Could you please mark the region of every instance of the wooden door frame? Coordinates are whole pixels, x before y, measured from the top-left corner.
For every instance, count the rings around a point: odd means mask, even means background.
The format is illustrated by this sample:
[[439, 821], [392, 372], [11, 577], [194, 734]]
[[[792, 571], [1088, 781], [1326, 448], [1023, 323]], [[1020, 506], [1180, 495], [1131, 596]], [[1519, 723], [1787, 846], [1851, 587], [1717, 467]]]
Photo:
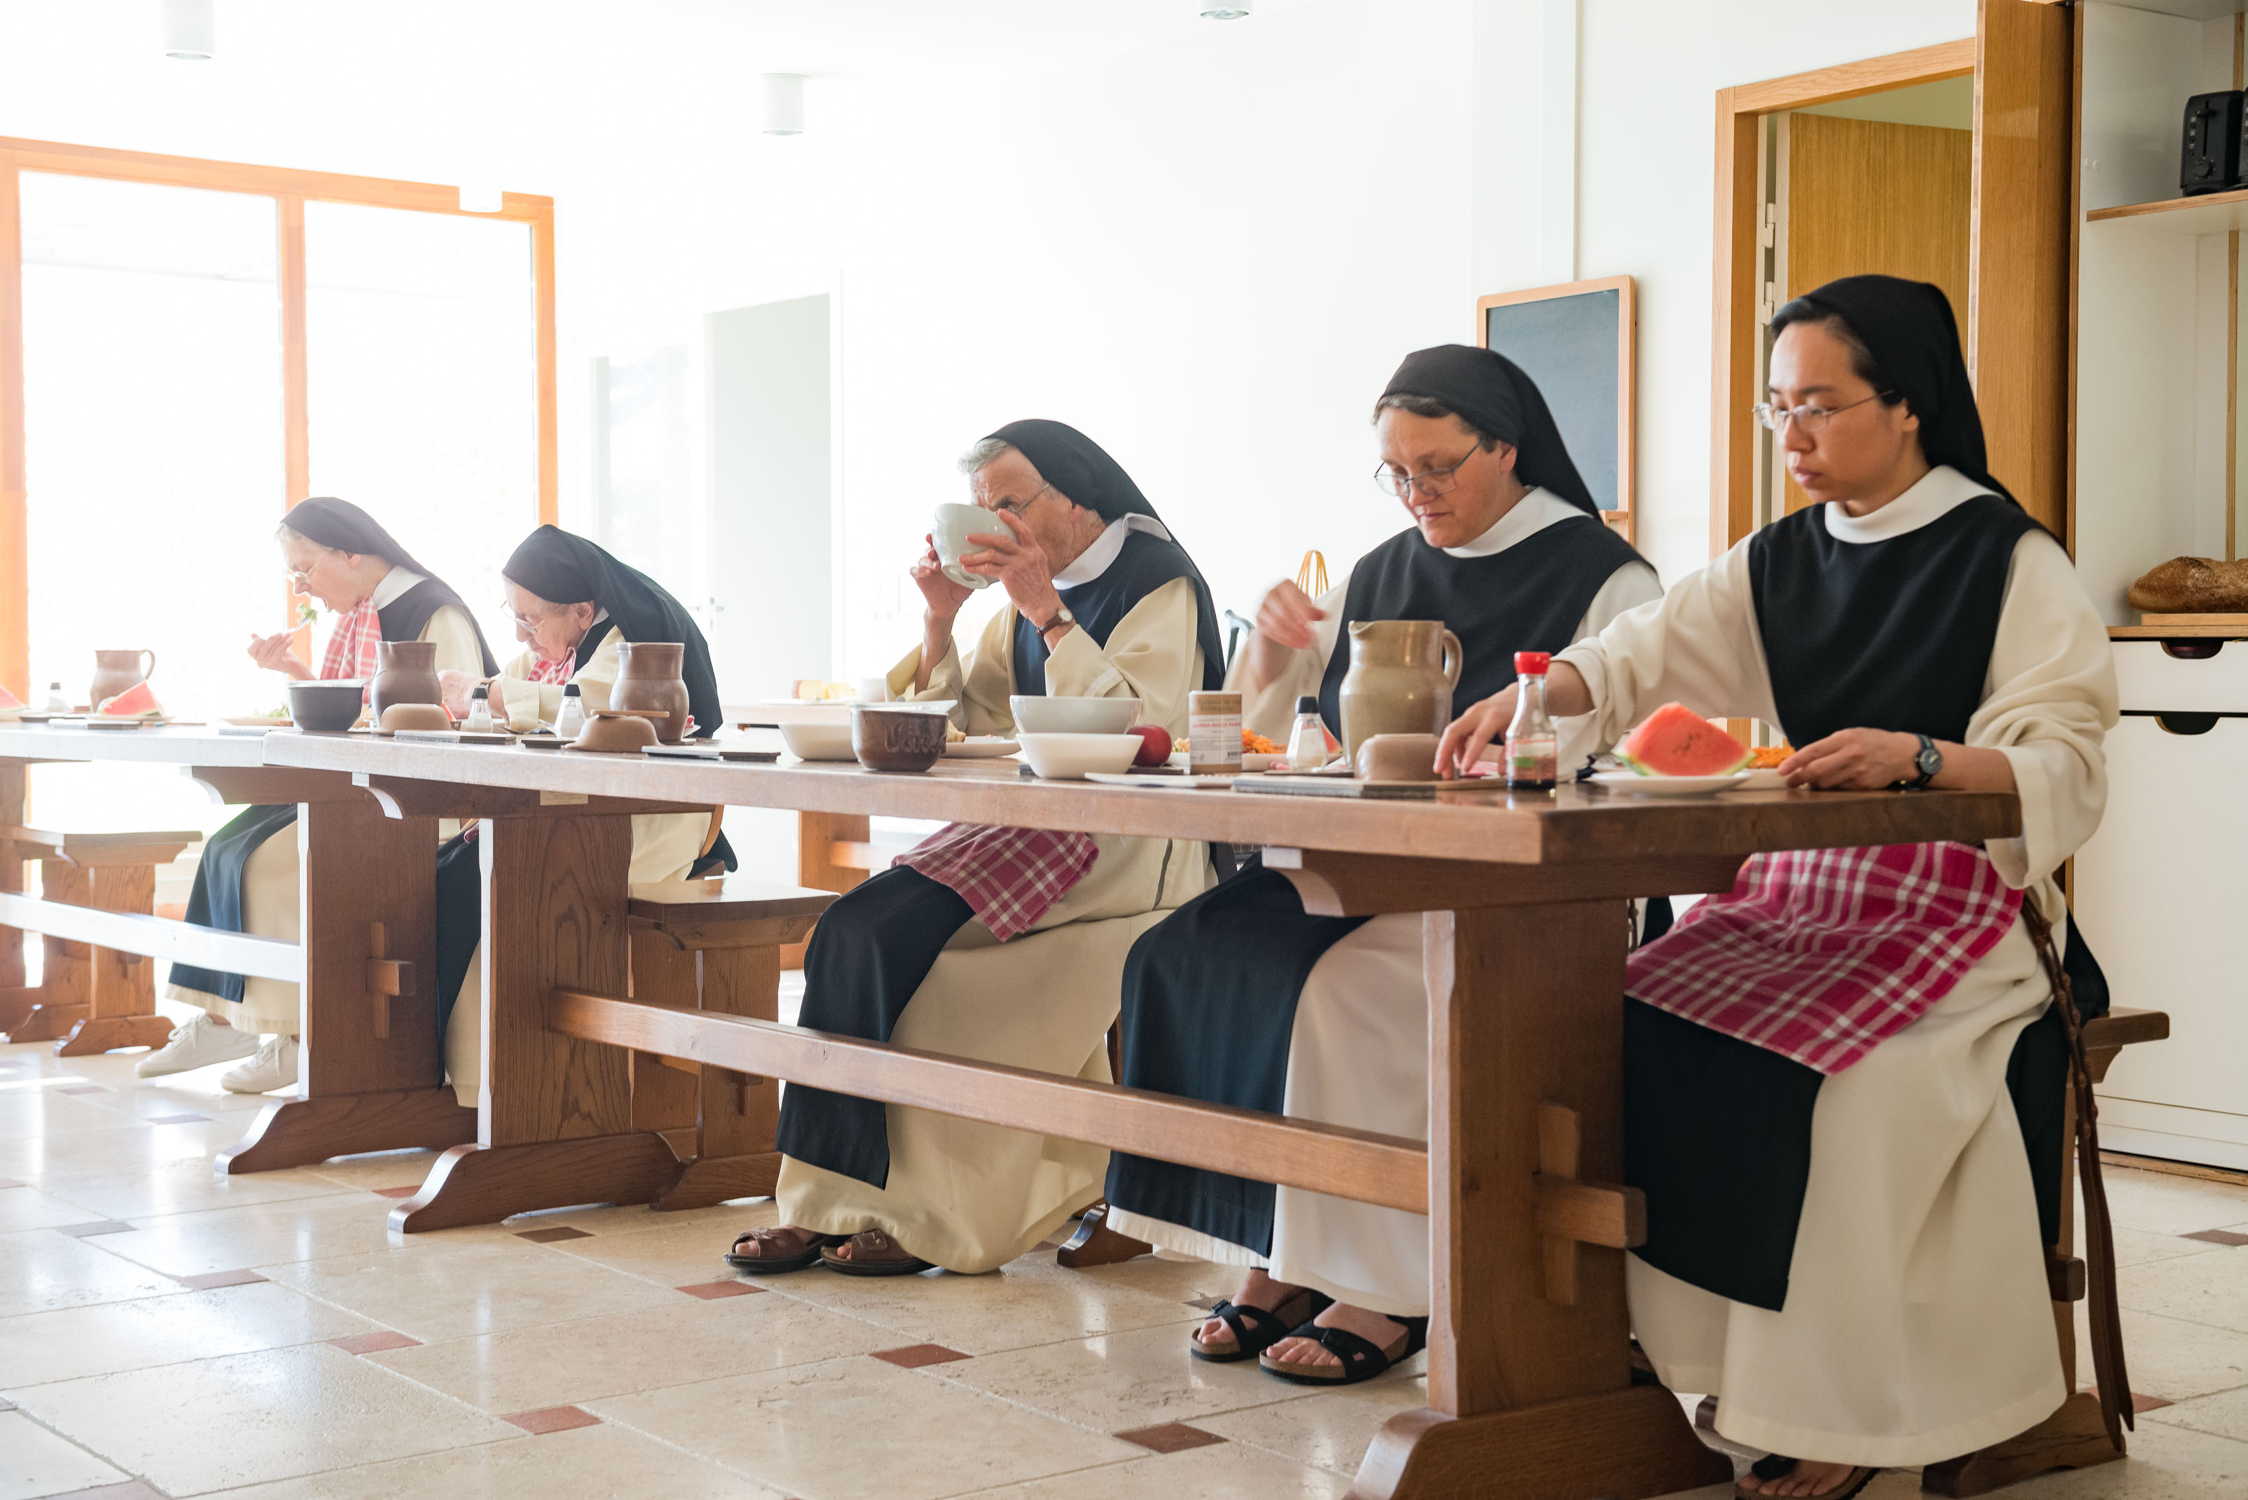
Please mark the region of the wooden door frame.
[[1969, 308], [1959, 311], [1994, 472], [2005, 476], [2030, 512], [2065, 537], [2071, 507], [2069, 450], [2074, 103], [2073, 14], [2062, 7], [2013, 0], [1979, 0], [1976, 37], [1718, 91], [1716, 105], [1711, 548], [1715, 556], [1748, 535], [1754, 525], [1752, 483], [1758, 328], [1736, 312], [1755, 305], [1758, 160], [1761, 116], [1962, 75], [1975, 78]]
[[28, 171], [246, 193], [276, 200], [278, 305], [283, 383], [284, 491], [276, 515], [303, 498], [310, 483], [305, 307], [304, 204], [321, 201], [518, 222], [530, 226], [535, 333], [537, 520], [553, 524], [558, 514], [558, 429], [554, 203], [550, 197], [506, 192], [497, 211], [465, 213], [452, 186], [0, 137], [0, 683], [18, 687], [35, 703], [35, 685], [29, 682], [28, 559], [28, 488], [25, 453], [20, 201], [19, 174]]

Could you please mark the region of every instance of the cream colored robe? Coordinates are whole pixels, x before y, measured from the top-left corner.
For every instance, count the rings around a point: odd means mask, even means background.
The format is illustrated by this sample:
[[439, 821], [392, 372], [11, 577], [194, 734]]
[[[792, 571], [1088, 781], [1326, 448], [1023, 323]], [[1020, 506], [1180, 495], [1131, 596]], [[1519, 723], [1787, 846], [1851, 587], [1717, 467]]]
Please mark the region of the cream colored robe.
[[[1118, 1008], [1123, 964], [1132, 942], [1170, 910], [1204, 890], [1212, 880], [1206, 844], [1095, 835], [1100, 856], [1091, 871], [1027, 933], [1001, 945], [973, 918], [940, 956], [893, 1029], [895, 1045], [1109, 1082], [1106, 1036]], [[1109, 1156], [1105, 1148], [893, 1105], [886, 1109], [891, 1161], [885, 1188], [785, 1158], [777, 1192], [780, 1222], [834, 1235], [883, 1228], [914, 1254], [959, 1273], [989, 1271], [1020, 1255], [1100, 1196]], [[1046, 662], [1047, 692], [1055, 696], [1138, 697], [1144, 721], [1184, 735], [1188, 694], [1203, 683], [1193, 586], [1177, 579], [1147, 595], [1115, 626], [1104, 649], [1083, 629], [1067, 633]], [[951, 717], [969, 736], [1012, 734], [1012, 630], [1017, 615], [1010, 607], [994, 615], [965, 664], [955, 647], [932, 669], [926, 689], [912, 691], [922, 654], [916, 648], [888, 676], [892, 696], [958, 699]]]
[[[244, 872], [244, 931], [253, 935], [295, 942], [301, 930], [300, 853], [295, 828], [265, 840], [250, 856]], [[208, 992], [167, 984], [164, 999], [200, 1008], [246, 1032], [295, 1035], [301, 1028], [301, 1000], [296, 983], [252, 976], [246, 979], [242, 1002], [234, 1003]], [[475, 625], [465, 608], [446, 604], [432, 614], [417, 639], [436, 643], [436, 671], [457, 670], [473, 678], [483, 673], [483, 658]]]
[[[1720, 1394], [1716, 1430], [1742, 1445], [1831, 1462], [1902, 1467], [1943, 1459], [2010, 1437], [2046, 1417], [2064, 1397], [2031, 1180], [2005, 1073], [2015, 1040], [2052, 997], [2025, 931], [2019, 925], [1929, 1013], [1823, 1084], [1814, 1110], [1811, 1166], [1783, 1311], [1730, 1302], [1629, 1257], [1627, 1281], [1635, 1330], [1665, 1383], [1678, 1391]], [[1981, 705], [1968, 725], [1966, 744], [1999, 749], [2013, 765], [2024, 833], [1985, 846], [2003, 878], [2030, 893], [2059, 927], [2063, 912], [2055, 873], [2096, 828], [2105, 803], [2104, 731], [2117, 720], [2117, 692], [2107, 634], [2059, 544], [2040, 531], [2017, 543]], [[1758, 631], [1744, 542], [1668, 594], [1562, 654], [1591, 686], [1598, 735], [1611, 739], [1664, 701], [1681, 700], [1708, 714], [1778, 720]], [[1955, 471], [1944, 469], [1865, 519], [1827, 507], [1828, 531], [1844, 541], [1871, 542], [1925, 525], [1979, 491]]]
[[[633, 816], [630, 879], [636, 885], [684, 878], [713, 834], [711, 817], [702, 813], [672, 813]], [[483, 1016], [480, 946], [463, 981], [447, 1027], [445, 1052], [448, 1077], [462, 1106], [475, 1107], [481, 1098]], [[506, 663], [499, 678], [493, 679], [495, 719], [504, 709], [510, 729], [526, 733], [542, 722], [551, 723], [563, 697], [561, 685], [528, 681], [535, 657], [527, 650]], [[612, 629], [574, 677], [587, 712], [607, 707], [617, 675], [621, 635]]]

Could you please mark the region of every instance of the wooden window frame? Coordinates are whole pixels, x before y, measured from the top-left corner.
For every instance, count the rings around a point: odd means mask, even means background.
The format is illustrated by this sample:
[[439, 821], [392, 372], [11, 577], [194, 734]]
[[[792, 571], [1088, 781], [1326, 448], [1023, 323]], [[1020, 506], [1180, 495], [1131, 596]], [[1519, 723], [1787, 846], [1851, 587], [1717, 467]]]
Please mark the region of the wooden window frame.
[[508, 192], [495, 212], [464, 212], [452, 186], [0, 137], [0, 682], [34, 694], [29, 678], [28, 513], [22, 323], [22, 241], [19, 180], [24, 171], [237, 192], [276, 200], [278, 291], [283, 387], [284, 487], [278, 515], [307, 495], [310, 465], [304, 210], [306, 202], [332, 202], [523, 223], [530, 226], [535, 333], [537, 521], [553, 524], [558, 514], [558, 428], [554, 202], [550, 197]]

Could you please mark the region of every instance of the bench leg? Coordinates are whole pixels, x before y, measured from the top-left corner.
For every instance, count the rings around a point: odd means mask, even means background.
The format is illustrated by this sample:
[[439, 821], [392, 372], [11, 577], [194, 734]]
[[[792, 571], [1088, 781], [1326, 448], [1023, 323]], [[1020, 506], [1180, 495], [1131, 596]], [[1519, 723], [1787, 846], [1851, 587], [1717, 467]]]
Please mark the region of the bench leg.
[[[770, 1196], [776, 1188], [781, 1159], [776, 1150], [779, 1092], [778, 1081], [705, 1066], [698, 1082], [699, 1151], [651, 1206], [666, 1211], [709, 1206], [736, 1198]], [[696, 965], [695, 993], [703, 1009], [770, 1021], [777, 1020], [782, 948], [767, 946], [701, 950], [676, 955]]]
[[[172, 1027], [154, 1011], [154, 961], [143, 956], [95, 947], [89, 951], [88, 1013], [54, 1049], [61, 1056], [90, 1055], [125, 1047], [163, 1045]], [[101, 910], [147, 914], [154, 909], [155, 871], [152, 865], [97, 867], [87, 872], [91, 878], [88, 904]]]
[[399, 1149], [442, 1149], [474, 1141], [477, 1111], [460, 1106], [451, 1087], [422, 1088], [275, 1100], [265, 1106], [240, 1143], [215, 1159], [219, 1175], [233, 1175], [316, 1163], [339, 1156]]
[[[8, 1040], [17, 1043], [60, 1041], [69, 1036], [75, 1026], [89, 1017], [96, 952], [86, 944], [42, 934], [42, 985], [22, 992], [32, 1000], [8, 1032]], [[93, 871], [55, 859], [41, 861], [43, 898], [75, 905], [93, 905]]]
[[[0, 1034], [10, 1033], [21, 1021], [36, 998], [24, 990], [25, 972], [23, 950], [25, 934], [19, 929], [0, 927]], [[0, 761], [0, 826], [23, 826], [25, 819], [25, 765], [18, 760]], [[24, 886], [23, 861], [8, 850], [0, 850], [0, 892], [21, 893]]]
[[[632, 1126], [637, 1129], [667, 1131], [692, 1128], [696, 1123], [700, 1081], [696, 1074], [654, 1054], [631, 1053]], [[660, 933], [645, 930], [633, 933], [630, 946], [631, 997], [655, 1004], [691, 1004], [697, 982], [697, 954], [680, 948]]]

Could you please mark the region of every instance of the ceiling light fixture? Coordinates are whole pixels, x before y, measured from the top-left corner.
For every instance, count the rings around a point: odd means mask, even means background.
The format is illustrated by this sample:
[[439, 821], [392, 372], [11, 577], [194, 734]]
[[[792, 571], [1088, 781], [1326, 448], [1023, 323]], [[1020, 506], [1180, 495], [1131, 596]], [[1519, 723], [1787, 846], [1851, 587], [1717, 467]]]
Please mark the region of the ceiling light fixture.
[[495, 184], [484, 183], [472, 185], [462, 185], [457, 189], [458, 209], [464, 213], [490, 214], [500, 212], [504, 206], [502, 189]]
[[162, 11], [163, 44], [166, 57], [177, 60], [210, 61], [215, 51], [214, 0], [163, 0]]
[[1238, 20], [1247, 17], [1251, 12], [1252, 0], [1197, 0], [1200, 16], [1205, 19], [1220, 21]]
[[763, 98], [762, 131], [768, 135], [791, 136], [804, 133], [804, 75], [787, 73], [768, 73], [761, 76]]

